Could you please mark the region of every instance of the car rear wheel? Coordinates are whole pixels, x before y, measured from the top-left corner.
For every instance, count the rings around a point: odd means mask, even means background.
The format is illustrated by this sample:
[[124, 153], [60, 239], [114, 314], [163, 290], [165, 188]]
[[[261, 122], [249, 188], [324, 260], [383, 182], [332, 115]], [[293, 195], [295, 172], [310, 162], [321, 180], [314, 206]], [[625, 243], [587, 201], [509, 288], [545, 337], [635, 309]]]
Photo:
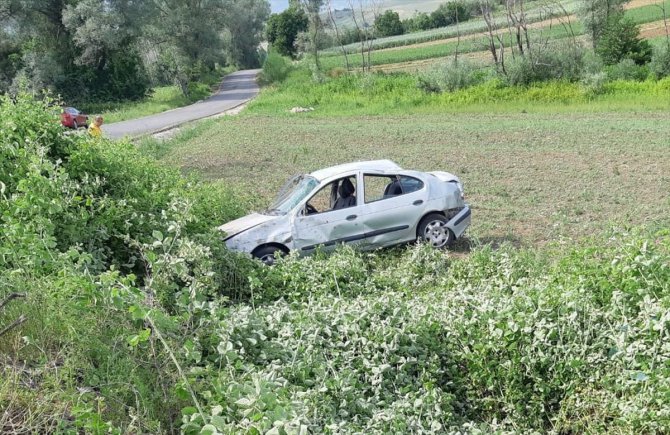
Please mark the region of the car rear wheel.
[[443, 248], [451, 244], [455, 241], [455, 234], [446, 226], [447, 220], [446, 216], [436, 213], [432, 213], [422, 219], [418, 227], [417, 235], [419, 240], [424, 241], [439, 249]]
[[267, 246], [258, 248], [251, 254], [262, 262], [267, 265], [273, 265], [279, 255], [284, 255], [288, 253], [286, 251], [276, 246]]

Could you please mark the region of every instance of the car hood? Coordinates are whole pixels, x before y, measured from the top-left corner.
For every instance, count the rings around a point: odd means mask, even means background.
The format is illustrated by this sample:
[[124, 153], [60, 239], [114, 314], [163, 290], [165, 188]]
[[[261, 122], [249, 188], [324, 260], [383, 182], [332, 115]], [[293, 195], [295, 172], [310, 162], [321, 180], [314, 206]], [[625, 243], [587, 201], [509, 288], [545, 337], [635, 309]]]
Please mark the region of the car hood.
[[226, 237], [229, 238], [249, 229], [270, 221], [275, 219], [279, 216], [261, 215], [263, 214], [253, 213], [220, 226], [218, 229], [226, 233]]

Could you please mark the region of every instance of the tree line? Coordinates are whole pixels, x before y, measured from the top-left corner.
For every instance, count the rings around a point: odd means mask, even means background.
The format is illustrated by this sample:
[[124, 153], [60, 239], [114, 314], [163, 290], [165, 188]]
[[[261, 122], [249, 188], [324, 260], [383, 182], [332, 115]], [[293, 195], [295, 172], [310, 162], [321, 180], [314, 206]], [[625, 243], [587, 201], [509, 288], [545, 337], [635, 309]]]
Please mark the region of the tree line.
[[199, 80], [224, 66], [255, 67], [260, 64], [259, 47], [265, 22], [270, 14], [270, 4], [266, 0], [0, 0], [0, 92], [15, 91], [22, 87], [34, 90], [50, 89], [69, 101], [116, 100], [141, 99], [153, 86], [175, 83], [187, 97]]

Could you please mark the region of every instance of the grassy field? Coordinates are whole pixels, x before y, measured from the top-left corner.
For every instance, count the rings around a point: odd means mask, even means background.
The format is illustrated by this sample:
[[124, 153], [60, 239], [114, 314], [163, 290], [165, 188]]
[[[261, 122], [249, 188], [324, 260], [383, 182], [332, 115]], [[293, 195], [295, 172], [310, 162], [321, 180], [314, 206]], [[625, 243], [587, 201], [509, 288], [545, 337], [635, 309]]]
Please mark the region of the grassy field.
[[[403, 46], [455, 37], [459, 34], [463, 36], [486, 31], [487, 27], [482, 17], [475, 17], [462, 23], [458, 27], [454, 25], [439, 28], [374, 39], [372, 43], [373, 49], [377, 50]], [[530, 3], [526, 11], [528, 24], [546, 20], [555, 17], [555, 24], [559, 24], [557, 20], [567, 12], [571, 14], [577, 10], [578, 5], [577, 1], [566, 1], [561, 4], [562, 8], [538, 2]], [[494, 15], [494, 23], [501, 28], [507, 25], [507, 17], [504, 11], [496, 11]], [[350, 53], [357, 53], [360, 49], [360, 43], [355, 43], [344, 46], [345, 50]], [[334, 47], [323, 51], [324, 55], [337, 55], [341, 53], [341, 47]]]
[[159, 147], [163, 161], [179, 166], [186, 172], [197, 172], [208, 178], [241, 188], [256, 195], [256, 207], [266, 205], [285, 179], [294, 174], [355, 160], [389, 158], [408, 168], [423, 170], [442, 169], [459, 174], [465, 183], [468, 201], [473, 205], [473, 223], [469, 234], [471, 238], [497, 243], [504, 241], [525, 245], [534, 245], [578, 239], [606, 229], [612, 224], [625, 225], [643, 224], [670, 214], [670, 173], [670, 155], [666, 152], [670, 137], [670, 124], [666, 112], [633, 111], [626, 113], [604, 111], [599, 113], [569, 110], [564, 113], [526, 113], [520, 108], [506, 113], [432, 113], [379, 116], [340, 116], [333, 118], [317, 116], [275, 116], [248, 114], [240, 117], [211, 121]]
[[[392, 64], [443, 57], [453, 55], [458, 47], [459, 52], [466, 53], [483, 51], [487, 49], [487, 38], [478, 34], [486, 30], [486, 26], [482, 19], [477, 19], [464, 23], [461, 27], [462, 40], [458, 42], [454, 38], [458, 35], [454, 26], [430, 31], [398, 36], [393, 39], [385, 38], [375, 41], [375, 49], [372, 53], [372, 65]], [[532, 40], [556, 40], [572, 36], [582, 35], [584, 31], [581, 23], [572, 15], [569, 28], [562, 25], [559, 19], [550, 20], [545, 26], [533, 27], [529, 33]], [[654, 4], [637, 7], [626, 11], [626, 16], [630, 18], [636, 23], [640, 25], [664, 19], [660, 6]], [[321, 61], [326, 69], [345, 66], [344, 57], [335, 50], [329, 50]], [[529, 23], [541, 21], [547, 18], [547, 12], [538, 10], [529, 14]], [[353, 53], [349, 56], [350, 66], [359, 67], [363, 64], [360, 57]], [[511, 45], [511, 37], [503, 30], [498, 31], [503, 33], [503, 38], [507, 47]], [[567, 12], [574, 12], [577, 3], [569, 3], [565, 6]], [[503, 26], [506, 22], [506, 16], [498, 17], [498, 25]], [[670, 1], [665, 1], [665, 7], [670, 11]], [[352, 45], [348, 49], [355, 51], [358, 46]], [[429, 41], [433, 41], [428, 44], [420, 44]], [[390, 47], [394, 49], [388, 50], [382, 50]], [[444, 38], [444, 43], [438, 42]]]

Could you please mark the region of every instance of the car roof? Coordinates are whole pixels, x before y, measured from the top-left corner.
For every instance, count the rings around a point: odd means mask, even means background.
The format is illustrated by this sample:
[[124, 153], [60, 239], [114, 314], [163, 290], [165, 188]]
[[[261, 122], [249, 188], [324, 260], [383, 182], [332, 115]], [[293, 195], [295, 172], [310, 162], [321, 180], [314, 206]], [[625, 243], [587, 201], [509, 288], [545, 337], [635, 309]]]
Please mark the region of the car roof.
[[391, 160], [376, 160], [374, 161], [363, 161], [344, 164], [322, 169], [309, 174], [320, 181], [321, 181], [327, 178], [341, 174], [354, 171], [378, 171], [382, 172], [389, 171], [399, 171], [403, 169]]

